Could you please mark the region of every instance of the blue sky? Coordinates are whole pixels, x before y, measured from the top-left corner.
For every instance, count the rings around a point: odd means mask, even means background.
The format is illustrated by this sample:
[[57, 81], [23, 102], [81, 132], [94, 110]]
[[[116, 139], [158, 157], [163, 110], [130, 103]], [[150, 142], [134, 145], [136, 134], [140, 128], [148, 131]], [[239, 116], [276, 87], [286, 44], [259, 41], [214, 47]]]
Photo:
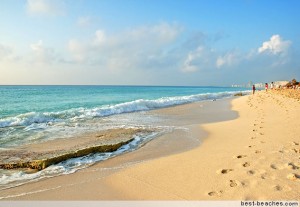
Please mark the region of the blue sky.
[[296, 78], [300, 79], [300, 26], [300, 2], [296, 0], [275, 1], [267, 0], [162, 0], [29, 0], [1, 0], [0, 15], [0, 84], [108, 84], [119, 85], [123, 84], [138, 85], [227, 85], [252, 82], [264, 82]]

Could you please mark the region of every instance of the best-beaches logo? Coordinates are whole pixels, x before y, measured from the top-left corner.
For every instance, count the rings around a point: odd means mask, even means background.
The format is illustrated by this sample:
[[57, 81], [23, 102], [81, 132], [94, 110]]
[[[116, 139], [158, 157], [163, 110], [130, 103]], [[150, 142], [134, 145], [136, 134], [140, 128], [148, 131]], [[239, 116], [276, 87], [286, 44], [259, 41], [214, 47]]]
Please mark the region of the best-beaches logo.
[[299, 206], [299, 202], [297, 201], [241, 201], [241, 206], [266, 206], [270, 207], [277, 206], [291, 206], [295, 207]]

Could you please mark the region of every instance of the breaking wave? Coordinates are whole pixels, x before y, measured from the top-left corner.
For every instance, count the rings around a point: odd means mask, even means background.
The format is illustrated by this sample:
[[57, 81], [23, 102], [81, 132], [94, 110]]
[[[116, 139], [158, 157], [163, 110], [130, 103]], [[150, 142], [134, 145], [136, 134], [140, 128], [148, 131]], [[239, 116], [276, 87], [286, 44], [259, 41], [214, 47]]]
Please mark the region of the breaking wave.
[[0, 119], [0, 128], [8, 127], [21, 126], [25, 127], [34, 124], [40, 124], [44, 123], [50, 125], [57, 122], [75, 121], [79, 119], [85, 119], [97, 117], [102, 117], [109, 116], [117, 114], [127, 113], [141, 111], [145, 111], [167, 107], [200, 101], [208, 100], [219, 99], [232, 96], [238, 92], [236, 91], [232, 92], [228, 92], [210, 93], [193, 95], [187, 96], [165, 97], [153, 100], [143, 99], [136, 100], [113, 105], [102, 106], [90, 109], [84, 108], [79, 108], [56, 112], [31, 112], [18, 115], [17, 116]]

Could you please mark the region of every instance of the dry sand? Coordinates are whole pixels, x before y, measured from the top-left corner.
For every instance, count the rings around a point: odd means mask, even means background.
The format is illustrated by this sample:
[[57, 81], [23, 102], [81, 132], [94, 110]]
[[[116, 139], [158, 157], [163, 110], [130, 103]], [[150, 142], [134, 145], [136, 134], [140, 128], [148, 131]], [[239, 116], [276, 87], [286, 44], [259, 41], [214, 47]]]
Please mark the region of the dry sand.
[[252, 96], [242, 97], [234, 100], [232, 109], [238, 111], [240, 117], [234, 120], [202, 125], [202, 127], [210, 134], [200, 147], [185, 153], [163, 158], [119, 172], [108, 178], [107, 182], [122, 194], [124, 198], [131, 199], [175, 199], [198, 200], [276, 200], [280, 199], [293, 200], [300, 200], [300, 152], [299, 139], [300, 129], [298, 121], [300, 117], [300, 105], [297, 100], [262, 92]]
[[[152, 113], [159, 113], [171, 117], [170, 121], [177, 125], [187, 127], [189, 131], [179, 130], [151, 142], [141, 149], [98, 164], [74, 174], [52, 178], [11, 189], [0, 191], [0, 198], [16, 200], [282, 200], [299, 200], [300, 190], [300, 129], [298, 121], [300, 117], [300, 104], [298, 100], [273, 93], [260, 92], [254, 95], [240, 97], [232, 100], [232, 109], [238, 113], [239, 117], [235, 118], [237, 114], [228, 110], [228, 101], [221, 101], [211, 102], [206, 105], [202, 103], [197, 103], [160, 110]], [[181, 147], [188, 151], [183, 152]]]

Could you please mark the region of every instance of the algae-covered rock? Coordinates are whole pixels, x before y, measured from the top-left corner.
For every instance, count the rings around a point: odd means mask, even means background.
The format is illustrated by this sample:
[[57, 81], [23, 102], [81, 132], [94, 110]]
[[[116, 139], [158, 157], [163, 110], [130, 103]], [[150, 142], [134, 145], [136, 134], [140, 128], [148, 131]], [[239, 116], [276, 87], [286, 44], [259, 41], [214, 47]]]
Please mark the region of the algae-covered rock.
[[69, 159], [74, 158], [85, 156], [89, 154], [96, 153], [111, 152], [115, 151], [121, 147], [122, 146], [132, 141], [134, 139], [131, 139], [125, 142], [122, 142], [110, 145], [104, 145], [89, 147], [79, 150], [71, 152], [68, 152], [64, 154], [55, 156], [48, 158], [40, 160], [33, 160], [28, 162], [8, 163], [4, 163], [0, 164], [0, 168], [5, 169], [6, 169], [27, 168], [40, 170], [44, 169], [49, 166]]
[[112, 152], [118, 150], [122, 146], [129, 143], [134, 139], [134, 135], [148, 133], [153, 132], [149, 130], [137, 129], [110, 129], [112, 130], [107, 130], [81, 137], [57, 140], [53, 141], [53, 140], [46, 143], [42, 143], [30, 145], [12, 150], [0, 151], [0, 168], [5, 169], [27, 168], [31, 169], [40, 170], [44, 169], [49, 166], [69, 159], [74, 158], [85, 156], [89, 154], [95, 153]]
[[234, 96], [243, 96], [243, 94], [241, 92], [239, 93], [234, 94]]

